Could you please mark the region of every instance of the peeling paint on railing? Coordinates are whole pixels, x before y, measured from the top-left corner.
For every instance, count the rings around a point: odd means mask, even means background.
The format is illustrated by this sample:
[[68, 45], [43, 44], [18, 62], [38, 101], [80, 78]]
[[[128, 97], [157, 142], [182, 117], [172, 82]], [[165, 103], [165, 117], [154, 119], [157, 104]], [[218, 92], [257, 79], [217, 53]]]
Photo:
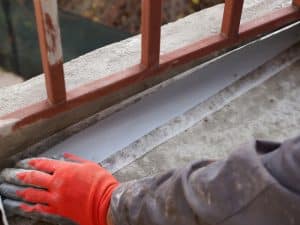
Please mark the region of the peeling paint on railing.
[[54, 65], [61, 62], [63, 58], [61, 42], [61, 38], [59, 25], [58, 18], [58, 11], [57, 4], [52, 0], [45, 0], [41, 2], [41, 8], [42, 8], [45, 26], [45, 30], [47, 46], [48, 50], [48, 56], [50, 65]]
[[45, 73], [46, 85], [48, 97], [48, 101], [52, 104], [59, 104], [66, 101], [66, 92], [64, 76], [63, 65], [63, 55], [62, 51], [60, 30], [58, 17], [58, 13], [57, 0], [34, 0], [36, 18], [42, 59], [43, 67]]

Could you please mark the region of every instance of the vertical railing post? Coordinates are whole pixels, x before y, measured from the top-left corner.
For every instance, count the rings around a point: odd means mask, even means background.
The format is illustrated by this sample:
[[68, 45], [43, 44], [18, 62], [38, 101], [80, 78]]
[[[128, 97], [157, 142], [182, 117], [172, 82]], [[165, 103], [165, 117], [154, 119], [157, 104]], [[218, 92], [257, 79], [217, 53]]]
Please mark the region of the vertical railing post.
[[238, 36], [240, 25], [242, 12], [244, 0], [225, 0], [225, 5], [223, 18], [222, 29], [222, 34], [229, 38], [235, 38]]
[[142, 36], [142, 56], [141, 63], [147, 68], [154, 67], [159, 65], [160, 49], [161, 30], [162, 12], [162, 0], [142, 0], [142, 30], [141, 28]]
[[46, 84], [48, 99], [51, 104], [58, 104], [66, 100], [66, 93], [64, 76], [63, 65], [63, 56], [62, 51], [60, 31], [58, 17], [58, 13], [57, 0], [34, 0], [35, 11], [40, 48], [42, 60], [43, 67], [45, 75]]

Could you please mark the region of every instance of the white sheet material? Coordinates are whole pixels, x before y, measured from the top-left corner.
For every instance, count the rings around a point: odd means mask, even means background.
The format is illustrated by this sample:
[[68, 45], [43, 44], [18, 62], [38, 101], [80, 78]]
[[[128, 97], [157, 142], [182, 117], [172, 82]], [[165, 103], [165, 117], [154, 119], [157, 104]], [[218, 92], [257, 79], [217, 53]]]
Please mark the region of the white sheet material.
[[9, 225], [8, 222], [5, 211], [2, 200], [2, 198], [0, 195], [0, 210], [1, 212], [3, 225]]
[[272, 58], [285, 49], [300, 40], [300, 26], [299, 25], [290, 29], [286, 29], [281, 32], [277, 32], [275, 36], [270, 36], [224, 56], [209, 64], [199, 66], [183, 74], [182, 78], [161, 89], [119, 112], [115, 113], [101, 121], [77, 134], [71, 137], [47, 151], [44, 155], [50, 156], [67, 152], [79, 155], [87, 159], [99, 162], [120, 150], [157, 128], [199, 104], [245, 75]]

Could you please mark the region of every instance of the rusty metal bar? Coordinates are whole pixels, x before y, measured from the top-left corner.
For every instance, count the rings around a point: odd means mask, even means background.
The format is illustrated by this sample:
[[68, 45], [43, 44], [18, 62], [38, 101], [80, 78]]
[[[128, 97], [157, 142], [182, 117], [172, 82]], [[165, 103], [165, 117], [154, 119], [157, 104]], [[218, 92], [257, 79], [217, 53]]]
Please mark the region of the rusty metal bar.
[[222, 27], [222, 34], [229, 38], [235, 38], [238, 36], [240, 25], [241, 18], [244, 0], [225, 0], [225, 4], [224, 11]]
[[64, 102], [66, 99], [66, 92], [64, 76], [63, 65], [63, 56], [62, 52], [60, 30], [59, 26], [58, 15], [57, 0], [34, 0], [35, 11], [40, 48], [42, 60], [43, 67], [45, 75], [47, 93], [48, 97], [48, 101], [52, 104], [58, 104]]
[[159, 65], [160, 49], [161, 28], [162, 14], [162, 0], [142, 0], [142, 26], [141, 30], [142, 34], [142, 56], [141, 63], [147, 68], [154, 67]]

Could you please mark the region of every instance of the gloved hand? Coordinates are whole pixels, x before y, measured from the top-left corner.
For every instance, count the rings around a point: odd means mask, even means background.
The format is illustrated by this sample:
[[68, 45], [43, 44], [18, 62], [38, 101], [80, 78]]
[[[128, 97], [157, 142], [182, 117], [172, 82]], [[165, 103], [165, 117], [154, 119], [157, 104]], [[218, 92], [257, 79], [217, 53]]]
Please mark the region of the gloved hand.
[[5, 208], [9, 211], [13, 211], [18, 214], [23, 216], [61, 224], [67, 219], [81, 225], [107, 225], [106, 219], [112, 193], [118, 185], [118, 181], [104, 169], [95, 163], [81, 159], [76, 156], [65, 154], [64, 157], [66, 161], [62, 161], [44, 158], [36, 158], [24, 160], [17, 164], [18, 169], [6, 169], [1, 173], [1, 177], [4, 182], [0, 186], [0, 194], [6, 198], [4, 201]]

